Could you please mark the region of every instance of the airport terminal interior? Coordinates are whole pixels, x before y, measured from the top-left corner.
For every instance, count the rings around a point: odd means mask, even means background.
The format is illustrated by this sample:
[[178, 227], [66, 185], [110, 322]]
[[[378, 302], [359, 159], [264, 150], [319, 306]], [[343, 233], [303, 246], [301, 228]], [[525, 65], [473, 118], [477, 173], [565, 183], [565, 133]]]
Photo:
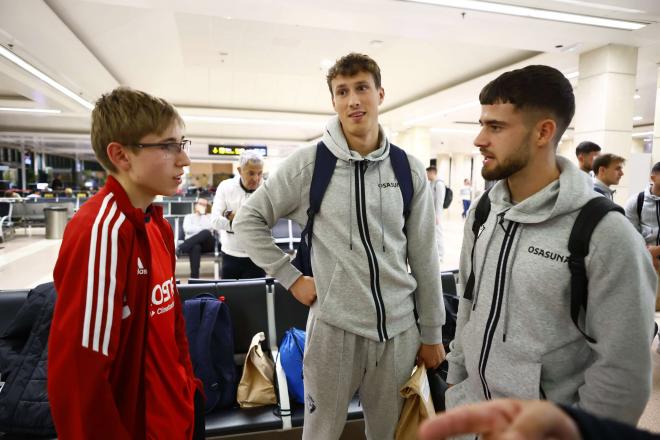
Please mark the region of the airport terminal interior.
[[[427, 166], [436, 166], [438, 178], [453, 191], [453, 201], [438, 219], [443, 229], [444, 255], [437, 273], [458, 272], [465, 227], [464, 201], [475, 201], [492, 183], [482, 177], [483, 156], [473, 143], [480, 130], [479, 90], [502, 73], [530, 65], [551, 65], [570, 81], [575, 94], [576, 114], [558, 144], [556, 152], [578, 165], [575, 150], [581, 142], [590, 141], [625, 160], [622, 178], [613, 186], [613, 201], [622, 206], [648, 187], [652, 166], [660, 161], [660, 0], [239, 0], [0, 0], [0, 294], [30, 289], [53, 280], [53, 271], [68, 220], [107, 182], [108, 173], [95, 157], [90, 138], [91, 113], [98, 98], [121, 86], [140, 90], [173, 103], [184, 122], [190, 165], [186, 167], [176, 194], [155, 199], [173, 229], [176, 245], [184, 240], [183, 218], [194, 211], [200, 197], [212, 202], [219, 184], [238, 175], [240, 153], [252, 150], [263, 157], [264, 180], [277, 173], [282, 162], [298, 149], [318, 143], [335, 112], [325, 76], [338, 58], [355, 51], [372, 57], [381, 69], [384, 98], [377, 118], [387, 138]], [[177, 255], [175, 277], [183, 286], [190, 278], [221, 279], [222, 243], [216, 233], [216, 249], [202, 253], [198, 278], [192, 276], [187, 254]], [[660, 434], [660, 349], [657, 336], [650, 347], [653, 365], [653, 391], [638, 426]], [[223, 431], [221, 438], [300, 439], [301, 427]], [[284, 218], [271, 232], [281, 250], [294, 254], [302, 226]], [[364, 438], [362, 421], [356, 416], [346, 427], [343, 440]], [[627, 264], [612, 254], [612, 270], [626, 271]]]

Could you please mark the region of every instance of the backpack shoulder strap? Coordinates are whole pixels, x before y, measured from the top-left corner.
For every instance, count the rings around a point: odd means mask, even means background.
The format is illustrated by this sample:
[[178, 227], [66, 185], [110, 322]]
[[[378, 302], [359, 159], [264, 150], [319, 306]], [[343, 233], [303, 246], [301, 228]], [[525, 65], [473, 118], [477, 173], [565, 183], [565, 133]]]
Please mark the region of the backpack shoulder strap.
[[402, 194], [404, 208], [403, 210], [404, 218], [407, 218], [410, 212], [413, 195], [413, 187], [412, 174], [409, 160], [405, 151], [393, 144], [390, 144], [390, 160]]
[[644, 191], [643, 191], [638, 194], [637, 198], [636, 209], [638, 217], [638, 219], [641, 224], [641, 219], [642, 211], [644, 200]]
[[575, 325], [589, 342], [596, 343], [595, 339], [586, 334], [584, 330], [579, 327], [578, 320], [580, 309], [583, 309], [586, 313], [588, 297], [588, 282], [586, 270], [585, 259], [588, 253], [591, 236], [595, 228], [605, 215], [611, 211], [617, 211], [624, 214], [624, 210], [606, 197], [594, 197], [581, 208], [570, 234], [568, 245], [570, 254], [568, 264], [571, 275], [571, 317]]
[[479, 200], [475, 209], [475, 217], [472, 226], [472, 231], [474, 235], [474, 240], [471, 255], [471, 270], [464, 292], [464, 299], [473, 300], [474, 292], [475, 277], [474, 272], [474, 251], [479, 233], [480, 229], [486, 221], [490, 213], [491, 207], [489, 196], [490, 189], [487, 189], [482, 195]]
[[323, 142], [318, 142], [317, 147], [313, 174], [311, 182], [309, 198], [310, 204], [310, 211], [308, 211], [308, 224], [311, 217], [320, 211], [321, 204], [326, 190], [329, 184], [335, 169], [337, 158], [330, 151]]

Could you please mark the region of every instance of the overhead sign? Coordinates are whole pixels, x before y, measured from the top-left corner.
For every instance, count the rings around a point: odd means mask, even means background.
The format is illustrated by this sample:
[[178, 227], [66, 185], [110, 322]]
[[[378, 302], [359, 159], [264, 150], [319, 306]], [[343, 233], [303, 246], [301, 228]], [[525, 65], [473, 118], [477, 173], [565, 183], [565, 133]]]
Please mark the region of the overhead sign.
[[260, 146], [229, 145], [209, 144], [209, 155], [214, 156], [240, 156], [242, 152], [247, 150], [251, 150], [255, 151], [264, 157], [267, 156], [267, 146], [264, 145]]

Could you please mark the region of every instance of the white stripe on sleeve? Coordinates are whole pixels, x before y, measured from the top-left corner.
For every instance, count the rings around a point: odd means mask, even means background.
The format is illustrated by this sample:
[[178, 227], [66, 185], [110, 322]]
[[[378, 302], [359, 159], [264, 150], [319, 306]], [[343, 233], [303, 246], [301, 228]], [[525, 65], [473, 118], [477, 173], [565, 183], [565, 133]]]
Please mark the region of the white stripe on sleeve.
[[113, 202], [110, 210], [103, 223], [101, 235], [100, 254], [98, 269], [98, 278], [97, 297], [96, 314], [94, 326], [93, 344], [92, 347], [94, 351], [99, 351], [99, 344], [104, 305], [106, 290], [105, 280], [106, 276], [107, 252], [108, 232], [109, 224], [115, 215], [117, 208], [116, 202]]
[[95, 274], [95, 266], [98, 230], [99, 224], [105, 212], [108, 203], [113, 196], [113, 193], [109, 193], [103, 200], [100, 210], [97, 215], [92, 228], [92, 233], [90, 241], [88, 260], [87, 285], [85, 307], [83, 327], [82, 346], [88, 349], [89, 345], [90, 322], [93, 304], [93, 294]]
[[111, 251], [110, 274], [110, 282], [108, 294], [108, 308], [107, 312], [105, 332], [103, 340], [103, 344], [102, 353], [107, 356], [112, 327], [114, 307], [114, 299], [116, 287], [116, 274], [118, 250], [118, 232], [121, 225], [125, 219], [125, 215], [121, 211], [119, 217], [113, 227], [111, 235]]

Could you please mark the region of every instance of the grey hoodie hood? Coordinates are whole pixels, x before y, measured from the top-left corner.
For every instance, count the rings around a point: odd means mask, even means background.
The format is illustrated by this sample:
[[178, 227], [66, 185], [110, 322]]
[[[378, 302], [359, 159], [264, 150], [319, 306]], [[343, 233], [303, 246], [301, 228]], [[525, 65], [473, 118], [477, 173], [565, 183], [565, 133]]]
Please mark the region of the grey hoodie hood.
[[365, 157], [354, 151], [350, 150], [346, 139], [343, 133], [338, 116], [334, 116], [327, 124], [322, 139], [323, 142], [334, 155], [340, 160], [345, 162], [365, 160], [374, 161], [381, 161], [387, 158], [389, 154], [389, 142], [381, 126], [379, 124], [379, 139], [380, 143], [377, 149], [370, 153]]
[[557, 155], [557, 165], [560, 171], [560, 177], [533, 195], [521, 202], [516, 204], [512, 202], [508, 186], [506, 180], [499, 181], [489, 193], [492, 205], [492, 210], [499, 213], [505, 211], [504, 218], [513, 222], [532, 224], [545, 222], [553, 218], [573, 212], [581, 208], [587, 202], [599, 195], [593, 191], [593, 185], [590, 177], [566, 158]]

